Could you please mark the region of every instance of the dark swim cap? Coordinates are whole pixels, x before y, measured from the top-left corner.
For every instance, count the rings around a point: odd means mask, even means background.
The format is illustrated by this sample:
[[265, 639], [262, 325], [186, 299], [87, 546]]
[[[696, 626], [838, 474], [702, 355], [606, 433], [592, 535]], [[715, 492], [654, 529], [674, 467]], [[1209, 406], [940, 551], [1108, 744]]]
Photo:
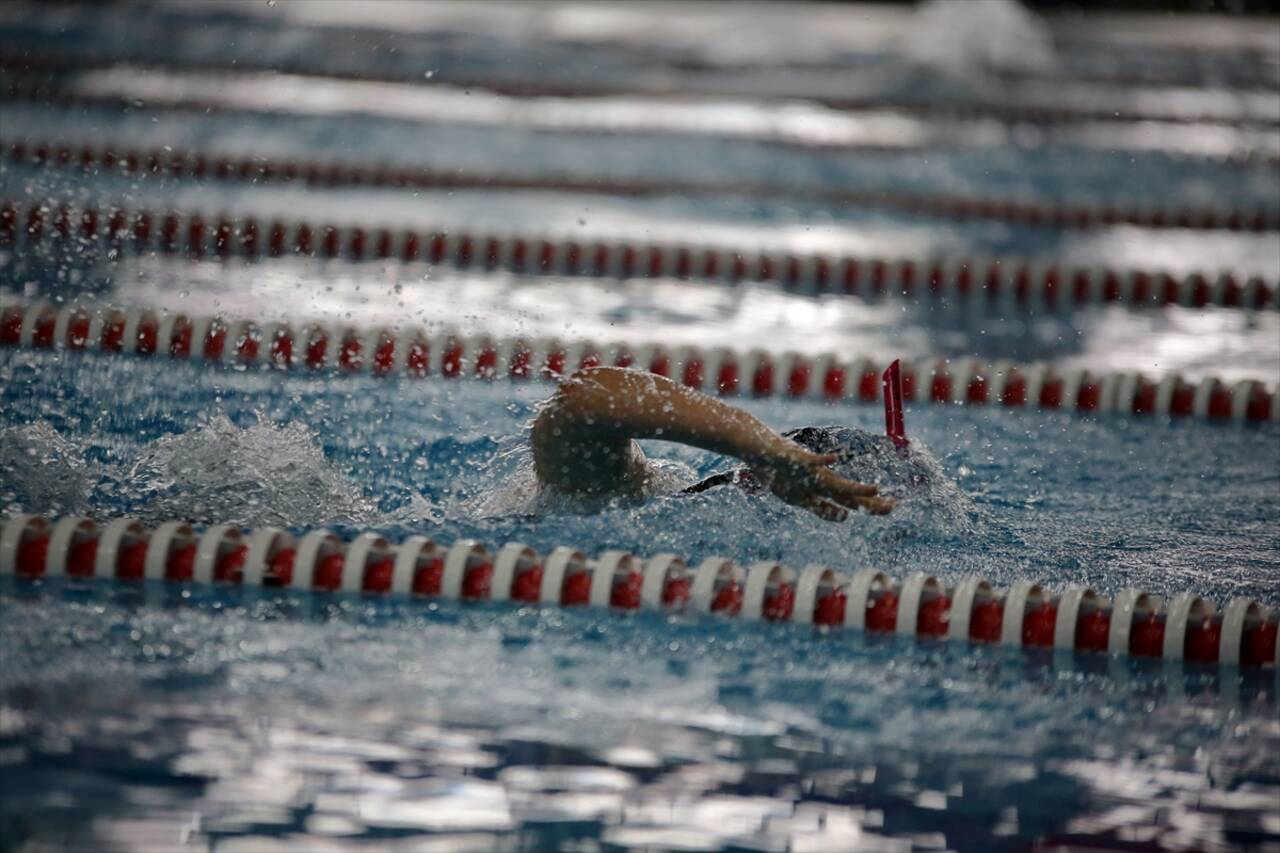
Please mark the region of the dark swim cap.
[[[848, 426], [828, 426], [824, 427], [805, 427], [787, 431], [783, 435], [812, 452], [837, 456], [830, 468], [847, 480], [878, 485], [882, 494], [892, 497], [921, 496], [935, 492], [940, 495], [947, 490], [945, 483], [949, 482], [931, 455], [918, 449], [908, 454], [902, 453], [887, 436]], [[748, 468], [740, 468], [712, 476], [684, 490], [683, 494], [696, 494], [721, 485], [734, 485], [748, 492], [757, 493], [764, 489]]]
[[[880, 495], [928, 509], [931, 529], [958, 531], [969, 529], [971, 504], [924, 444], [914, 441], [910, 453], [903, 453], [888, 436], [848, 426], [803, 427], [786, 432], [784, 436], [815, 453], [834, 454], [836, 458], [831, 467], [836, 474], [850, 481], [875, 485]], [[697, 494], [722, 485], [736, 486], [747, 493], [758, 494], [767, 491], [748, 468], [739, 468], [714, 475], [684, 490], [681, 494]], [[895, 511], [896, 518], [903, 514]]]
[[[863, 431], [847, 427], [832, 426], [828, 427], [802, 427], [784, 432], [783, 436], [815, 453], [826, 454], [835, 453], [838, 458], [832, 467], [839, 472], [843, 463], [849, 461], [859, 454], [866, 452], [877, 437]], [[758, 493], [764, 488], [748, 468], [740, 468], [713, 475], [694, 485], [683, 490], [683, 494], [696, 494], [721, 485], [734, 485], [750, 493]]]

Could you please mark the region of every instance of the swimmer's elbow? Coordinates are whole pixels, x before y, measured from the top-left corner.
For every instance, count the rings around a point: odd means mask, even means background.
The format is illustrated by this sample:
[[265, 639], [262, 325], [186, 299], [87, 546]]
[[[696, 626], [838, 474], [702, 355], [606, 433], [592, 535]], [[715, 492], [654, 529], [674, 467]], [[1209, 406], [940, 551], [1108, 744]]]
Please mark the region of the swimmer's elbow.
[[637, 371], [626, 368], [607, 366], [581, 367], [568, 376], [559, 386], [559, 391], [574, 394], [592, 393], [597, 394], [601, 392], [611, 394], [621, 390], [626, 382], [637, 375]]
[[540, 408], [534, 421], [531, 437], [536, 458], [573, 454], [586, 445], [604, 444], [613, 449], [613, 445], [626, 444], [644, 430], [636, 425], [636, 405], [644, 390], [636, 384], [642, 376], [637, 371], [615, 367], [589, 367], [577, 370], [562, 381], [554, 393]]
[[588, 393], [584, 371], [580, 370], [571, 375], [558, 384], [554, 393], [540, 406], [534, 422], [534, 430], [535, 442], [540, 434], [548, 438], [557, 424], [561, 427], [578, 420], [587, 402]]
[[593, 419], [602, 414], [603, 410], [619, 399], [618, 395], [624, 391], [622, 386], [633, 373], [624, 368], [610, 367], [588, 367], [576, 370], [561, 382], [543, 410], [544, 414], [569, 420]]
[[562, 467], [561, 460], [572, 455], [572, 444], [579, 436], [584, 424], [590, 420], [590, 410], [592, 405], [588, 370], [579, 370], [560, 383], [554, 393], [541, 405], [533, 422], [530, 437], [536, 471], [543, 482], [555, 480]]

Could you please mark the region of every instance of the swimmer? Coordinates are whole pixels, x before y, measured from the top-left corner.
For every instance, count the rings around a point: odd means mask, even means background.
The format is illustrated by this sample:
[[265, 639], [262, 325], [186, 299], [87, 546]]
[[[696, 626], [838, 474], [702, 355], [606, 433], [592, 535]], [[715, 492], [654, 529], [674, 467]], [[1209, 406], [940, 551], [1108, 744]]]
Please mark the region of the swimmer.
[[877, 486], [845, 479], [830, 467], [842, 458], [831, 430], [810, 427], [781, 435], [747, 412], [654, 374], [610, 366], [581, 369], [566, 379], [538, 413], [531, 432], [534, 467], [540, 483], [556, 492], [592, 498], [641, 497], [650, 491], [650, 468], [635, 439], [656, 439], [678, 442], [736, 458], [747, 464], [747, 469], [716, 475], [684, 491], [692, 493], [731, 483], [754, 491], [765, 488], [784, 501], [832, 521], [844, 520], [851, 508], [882, 515], [893, 509], [894, 501], [877, 495]]

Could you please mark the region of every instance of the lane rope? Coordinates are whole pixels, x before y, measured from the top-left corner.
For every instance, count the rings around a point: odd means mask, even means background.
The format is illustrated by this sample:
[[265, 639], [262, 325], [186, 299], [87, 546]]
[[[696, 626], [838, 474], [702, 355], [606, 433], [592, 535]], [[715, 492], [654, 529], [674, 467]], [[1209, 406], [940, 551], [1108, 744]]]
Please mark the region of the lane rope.
[[749, 183], [740, 184], [475, 173], [383, 164], [221, 155], [173, 148], [146, 149], [96, 143], [29, 139], [16, 141], [0, 139], [0, 151], [6, 150], [12, 163], [74, 170], [90, 174], [102, 171], [130, 176], [160, 176], [201, 180], [245, 181], [254, 183], [291, 182], [326, 188], [350, 187], [403, 188], [424, 190], [542, 191], [643, 197], [665, 195], [728, 195], [755, 198], [796, 198], [830, 205], [853, 205], [956, 220], [996, 220], [1025, 226], [1083, 230], [1124, 224], [1157, 229], [1185, 229], [1263, 232], [1280, 230], [1280, 208], [1217, 208], [1183, 205], [1161, 207], [1109, 202], [1058, 203], [984, 197], [925, 195], [892, 191], [803, 188]]
[[580, 549], [561, 545], [543, 556], [523, 543], [507, 543], [494, 550], [467, 538], [448, 544], [417, 534], [398, 544], [369, 531], [347, 543], [324, 528], [297, 535], [273, 526], [247, 530], [221, 523], [201, 530], [176, 520], [149, 530], [137, 519], [115, 518], [100, 524], [83, 517], [50, 518], [16, 514], [0, 525], [0, 576], [165, 582], [469, 601], [503, 601], [552, 607], [589, 607], [619, 611], [652, 610], [714, 614], [750, 622], [787, 622], [908, 637], [1031, 649], [1250, 668], [1276, 668], [1278, 614], [1251, 599], [1237, 596], [1220, 609], [1211, 599], [1186, 591], [1165, 602], [1157, 596], [1126, 588], [1110, 599], [1090, 588], [1075, 585], [1055, 592], [1031, 581], [1020, 581], [1002, 593], [981, 577], [965, 577], [952, 584], [918, 571], [899, 581], [873, 568], [848, 573], [813, 563], [798, 571], [771, 559], [746, 564], [714, 555], [695, 564], [671, 552], [645, 557], [610, 549], [592, 558]]
[[[886, 364], [864, 356], [779, 354], [753, 350], [560, 340], [549, 338], [501, 338], [483, 334], [467, 336], [448, 330], [432, 334], [420, 327], [364, 326], [288, 320], [268, 321], [95, 304], [21, 300], [0, 303], [0, 346], [50, 350], [88, 351], [311, 372], [485, 380], [558, 379], [580, 368], [607, 365], [649, 370], [686, 386], [722, 396], [767, 397], [835, 403], [875, 403], [882, 398], [881, 376]], [[903, 396], [907, 401], [1055, 410], [1243, 422], [1280, 422], [1280, 389], [1251, 378], [1228, 384], [1213, 376], [1192, 383], [1173, 373], [1154, 380], [1137, 371], [1099, 372], [1083, 368], [1055, 369], [1052, 365], [928, 358], [902, 367]]]
[[[293, 63], [281, 68], [272, 62], [238, 58], [233, 65], [216, 59], [169, 61], [141, 57], [95, 56], [83, 53], [0, 53], [0, 71], [10, 78], [11, 98], [37, 93], [40, 97], [61, 99], [72, 94], [56, 86], [60, 75], [126, 68], [133, 70], [207, 74], [231, 77], [257, 73], [280, 73], [323, 80], [377, 83], [415, 87], [445, 87], [474, 90], [523, 99], [657, 98], [760, 99], [746, 91], [699, 90], [607, 84], [598, 81], [588, 84], [525, 79], [433, 77], [428, 83], [419, 76], [401, 76], [382, 71], [308, 67]], [[927, 118], [969, 120], [993, 119], [1009, 124], [1056, 126], [1079, 123], [1207, 125], [1234, 128], [1272, 128], [1280, 122], [1269, 116], [1159, 108], [1157, 99], [1149, 99], [1144, 109], [1121, 109], [1057, 103], [1017, 103], [1004, 99], [914, 99], [877, 94], [866, 96], [831, 95], [814, 92], [790, 92], [767, 98], [768, 102], [804, 101], [845, 113], [885, 110], [920, 115]], [[1264, 98], [1274, 92], [1261, 88], [1255, 94]]]
[[572, 239], [538, 235], [473, 232], [465, 228], [409, 229], [376, 224], [343, 224], [170, 210], [76, 207], [55, 201], [0, 200], [0, 247], [33, 252], [63, 243], [82, 255], [97, 248], [110, 256], [151, 254], [198, 259], [256, 259], [297, 256], [349, 261], [384, 260], [447, 266], [464, 271], [618, 279], [661, 278], [735, 284], [746, 281], [776, 282], [789, 291], [812, 294], [843, 294], [875, 298], [890, 295], [921, 298], [1009, 300], [1036, 310], [1066, 310], [1073, 306], [1113, 303], [1148, 307], [1172, 305], [1280, 310], [1280, 278], [1194, 272], [1178, 277], [1164, 271], [1073, 266], [1023, 259], [890, 259], [847, 255], [617, 240]]

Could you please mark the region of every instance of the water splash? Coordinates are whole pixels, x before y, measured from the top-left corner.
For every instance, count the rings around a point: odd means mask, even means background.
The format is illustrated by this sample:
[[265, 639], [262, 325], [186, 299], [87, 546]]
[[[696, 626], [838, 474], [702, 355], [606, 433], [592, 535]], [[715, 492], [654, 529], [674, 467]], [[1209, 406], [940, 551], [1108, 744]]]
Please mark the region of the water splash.
[[[46, 422], [4, 429], [0, 434], [0, 507], [6, 515], [27, 512], [46, 515], [91, 514], [98, 505], [108, 505], [110, 515], [129, 514], [149, 523], [178, 518], [198, 523], [227, 523], [249, 526], [271, 525], [294, 527], [335, 525], [372, 526], [420, 522], [437, 523], [444, 517], [437, 507], [418, 493], [408, 493], [394, 510], [386, 512], [356, 484], [355, 478], [328, 460], [315, 433], [303, 423], [276, 425], [262, 420], [242, 428], [223, 415], [215, 415], [206, 425], [145, 444], [118, 462], [96, 460], [91, 467], [86, 457], [102, 450], [94, 444], [67, 438]], [[107, 455], [118, 457], [125, 451], [117, 447]]]
[[420, 496], [388, 518], [350, 478], [327, 459], [313, 430], [297, 421], [280, 426], [263, 421], [241, 428], [220, 414], [198, 429], [160, 439], [146, 446], [121, 485], [137, 500], [135, 513], [147, 519], [186, 518], [198, 522], [293, 526], [344, 524], [368, 526], [393, 521], [437, 518], [434, 508]]
[[818, 452], [840, 454], [833, 467], [841, 476], [854, 481], [872, 483], [880, 487], [881, 494], [903, 501], [909, 501], [934, 508], [968, 509], [968, 500], [944, 469], [930, 448], [919, 441], [913, 442], [909, 449], [900, 452], [888, 437], [852, 427], [830, 426], [818, 428], [824, 444], [809, 445]]
[[1014, 0], [970, 0], [961, 4], [950, 0], [929, 0], [919, 7], [913, 27], [903, 46], [905, 55], [916, 64], [957, 72], [982, 70], [1043, 71], [1053, 68], [1055, 57], [1051, 34], [1043, 21]]
[[505, 438], [500, 450], [465, 473], [467, 497], [448, 506], [448, 518], [465, 529], [465, 535], [492, 541], [518, 540], [546, 549], [566, 542], [590, 548], [596, 542], [646, 555], [669, 550], [697, 560], [708, 554], [731, 555], [741, 560], [783, 559], [796, 566], [815, 561], [835, 566], [874, 565], [890, 568], [903, 561], [915, 569], [945, 570], [948, 557], [939, 557], [935, 565], [922, 557], [919, 542], [957, 542], [981, 535], [988, 521], [969, 496], [963, 492], [929, 448], [917, 440], [906, 457], [899, 455], [885, 437], [846, 427], [829, 427], [822, 430], [846, 446], [850, 456], [835, 466], [843, 476], [879, 485], [883, 493], [900, 501], [894, 512], [881, 518], [854, 512], [845, 522], [832, 524], [763, 492], [754, 494], [729, 484], [694, 493], [683, 491], [709, 474], [740, 466], [739, 462], [683, 446], [657, 442], [646, 442], [651, 486], [644, 498], [589, 499], [552, 493], [539, 487], [525, 436]]
[[84, 510], [94, 483], [84, 456], [84, 446], [61, 435], [47, 422], [39, 421], [33, 424], [0, 430], [0, 509], [6, 514], [15, 514], [25, 511], [36, 511], [54, 514], [81, 514]]

